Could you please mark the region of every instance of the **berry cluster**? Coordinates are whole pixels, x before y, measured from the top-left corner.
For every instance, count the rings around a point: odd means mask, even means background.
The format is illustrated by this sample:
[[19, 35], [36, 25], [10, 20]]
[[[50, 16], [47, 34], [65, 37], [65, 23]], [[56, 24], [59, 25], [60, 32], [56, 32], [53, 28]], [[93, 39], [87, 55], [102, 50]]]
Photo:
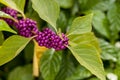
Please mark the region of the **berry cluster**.
[[35, 38], [39, 45], [40, 46], [44, 46], [48, 48], [54, 48], [56, 50], [61, 50], [66, 48], [65, 44], [66, 45], [68, 45], [68, 39], [65, 35], [65, 34], [62, 33], [61, 37], [55, 34], [51, 29], [47, 28], [46, 28], [41, 32], [39, 32], [37, 37]]
[[[14, 18], [17, 19], [17, 13], [19, 13], [15, 10], [8, 7], [4, 7], [3, 9], [2, 7], [2, 11], [8, 14]], [[14, 23], [14, 21], [8, 18], [1, 18], [4, 19], [9, 25], [13, 25]]]
[[[19, 22], [14, 22], [13, 20], [5, 18], [1, 18], [3, 19], [10, 25], [15, 25], [18, 31], [19, 35], [26, 37], [31, 37], [36, 35], [35, 40], [38, 42], [39, 46], [44, 46], [48, 48], [54, 48], [56, 50], [61, 50], [66, 48], [66, 45], [68, 45], [68, 39], [65, 35], [65, 34], [62, 33], [61, 36], [59, 36], [54, 32], [50, 29], [49, 28], [45, 28], [42, 32], [39, 31], [37, 27], [36, 21], [34, 21], [28, 18], [24, 19], [21, 19], [17, 21]], [[2, 9], [2, 11], [10, 15], [16, 19], [17, 19], [17, 11], [14, 10], [10, 8], [6, 7]]]
[[26, 18], [28, 19], [23, 19], [19, 20], [19, 21], [16, 25], [17, 30], [18, 28], [18, 33], [22, 36], [27, 37], [31, 37], [38, 33], [38, 29], [37, 26], [36, 21], [30, 20], [32, 19]]

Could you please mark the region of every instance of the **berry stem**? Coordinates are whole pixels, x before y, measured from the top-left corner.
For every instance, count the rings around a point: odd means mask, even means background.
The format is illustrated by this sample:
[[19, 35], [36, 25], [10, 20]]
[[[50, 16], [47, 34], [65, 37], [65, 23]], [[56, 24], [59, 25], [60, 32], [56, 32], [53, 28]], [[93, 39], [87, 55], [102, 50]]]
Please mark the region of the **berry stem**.
[[23, 12], [21, 13], [24, 19], [26, 19], [26, 17], [24, 13]]
[[[39, 58], [38, 60], [36, 52], [34, 52], [33, 61], [33, 76], [38, 77], [39, 75]], [[35, 51], [35, 50], [34, 49], [34, 51]]]
[[17, 24], [19, 21], [18, 20], [14, 18], [14, 20]]

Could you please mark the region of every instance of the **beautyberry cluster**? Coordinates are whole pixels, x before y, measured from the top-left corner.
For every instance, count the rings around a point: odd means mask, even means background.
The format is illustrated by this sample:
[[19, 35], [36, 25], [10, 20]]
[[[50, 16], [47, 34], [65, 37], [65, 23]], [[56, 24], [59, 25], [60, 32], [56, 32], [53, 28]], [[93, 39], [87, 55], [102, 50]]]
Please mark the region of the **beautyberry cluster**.
[[18, 28], [18, 33], [22, 36], [27, 37], [31, 37], [38, 33], [38, 29], [37, 26], [36, 21], [30, 20], [32, 19], [26, 18], [28, 19], [23, 19], [19, 20], [19, 21], [16, 25], [17, 30]]
[[[35, 40], [38, 42], [39, 46], [44, 46], [48, 48], [54, 48], [56, 50], [60, 50], [65, 49], [68, 44], [68, 39], [65, 35], [63, 32], [60, 36], [58, 35], [50, 29], [49, 28], [45, 28], [42, 32], [39, 31], [37, 27], [36, 21], [32, 21], [34, 20], [28, 18], [24, 19], [21, 19], [17, 21], [19, 22], [14, 22], [13, 20], [5, 18], [1, 18], [3, 19], [10, 25], [15, 25], [18, 31], [19, 35], [26, 37], [31, 37], [36, 35]], [[16, 19], [17, 19], [17, 11], [14, 10], [8, 7], [6, 7], [2, 9], [2, 11], [10, 15]]]
[[[3, 9], [2, 7], [2, 11], [8, 14], [14, 18], [17, 19], [17, 13], [19, 13], [15, 10], [8, 7], [4, 7]], [[14, 23], [14, 21], [10, 19], [6, 18], [1, 18], [4, 19], [9, 25], [13, 25]]]
[[48, 48], [54, 48], [56, 50], [61, 50], [66, 48], [66, 45], [68, 45], [68, 39], [65, 35], [65, 34], [62, 33], [61, 37], [56, 34], [50, 29], [49, 28], [45, 28], [42, 32], [39, 32], [37, 37], [35, 38], [39, 45], [40, 46], [44, 46]]

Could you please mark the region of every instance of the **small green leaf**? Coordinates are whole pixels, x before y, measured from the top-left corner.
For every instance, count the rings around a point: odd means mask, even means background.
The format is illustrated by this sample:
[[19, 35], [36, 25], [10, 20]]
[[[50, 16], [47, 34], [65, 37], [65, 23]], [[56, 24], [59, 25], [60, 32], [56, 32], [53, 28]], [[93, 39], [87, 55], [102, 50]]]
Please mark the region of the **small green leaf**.
[[93, 11], [94, 13], [93, 20], [92, 24], [93, 22], [93, 26], [99, 33], [108, 38], [110, 38], [109, 25], [106, 15], [101, 11], [95, 10], [97, 11]]
[[0, 17], [7, 18], [9, 18], [13, 20], [13, 21], [17, 21], [17, 20], [8, 14], [4, 13], [5, 12], [0, 11]]
[[43, 55], [40, 61], [40, 70], [44, 79], [45, 80], [55, 80], [55, 76], [56, 76], [60, 68], [61, 60], [61, 54], [58, 52], [56, 52], [56, 54], [54, 49], [50, 49], [46, 51]]
[[86, 68], [92, 73], [97, 76], [100, 80], [106, 80], [105, 75], [105, 74], [102, 62], [100, 58], [100, 55], [96, 49], [97, 48], [95, 48], [92, 46], [88, 44], [87, 45], [83, 44], [79, 45], [77, 45], [73, 47], [68, 47], [76, 59], [80, 64]]
[[4, 40], [4, 37], [2, 32], [0, 30], [0, 44], [1, 46]]
[[40, 18], [41, 18], [46, 21], [51, 25], [52, 25], [52, 26], [57, 32], [56, 26], [56, 22], [59, 15], [60, 9], [60, 8], [55, 0], [32, 0], [32, 5], [34, 10], [39, 14]]
[[67, 36], [74, 34], [81, 34], [89, 32], [91, 32], [92, 28], [91, 24], [92, 20], [92, 15], [94, 14], [90, 14], [82, 17], [78, 17], [74, 19], [70, 28], [67, 33], [69, 35]]
[[95, 36], [94, 33], [90, 32], [88, 33], [75, 35], [70, 35], [69, 38], [69, 43], [71, 46], [75, 46], [79, 44], [90, 44], [96, 47], [96, 48], [100, 53], [101, 51], [98, 40]]
[[16, 0], [18, 1], [14, 0], [0, 0], [0, 4], [1, 3], [16, 10], [19, 12], [25, 17], [24, 12], [24, 10], [25, 0]]
[[1, 20], [0, 21], [0, 31], [6, 31], [11, 32], [16, 34], [16, 32], [10, 28], [10, 27], [5, 21]]
[[61, 7], [67, 9], [67, 8], [71, 8], [73, 6], [74, 0], [56, 0]]
[[14, 58], [22, 51], [32, 38], [25, 38], [21, 36], [19, 36], [15, 35], [10, 37], [6, 40], [5, 41], [0, 49], [0, 66], [6, 63]]
[[20, 67], [20, 66], [11, 71], [8, 77], [8, 80], [34, 80], [33, 76], [32, 75], [32, 65], [30, 64], [28, 65], [24, 65], [26, 66]]

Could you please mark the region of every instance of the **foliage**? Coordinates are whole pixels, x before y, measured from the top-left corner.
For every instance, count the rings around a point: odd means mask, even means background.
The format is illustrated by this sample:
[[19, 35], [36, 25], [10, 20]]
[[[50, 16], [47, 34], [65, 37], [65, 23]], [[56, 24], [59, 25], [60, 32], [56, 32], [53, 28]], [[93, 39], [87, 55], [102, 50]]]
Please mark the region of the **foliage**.
[[[26, 37], [19, 36], [18, 32], [14, 26], [10, 26], [4, 21], [0, 19], [0, 80], [100, 80], [104, 80], [109, 79], [109, 74], [113, 74], [117, 76], [117, 80], [120, 79], [120, 74], [119, 68], [120, 64], [119, 59], [120, 61], [120, 41], [119, 43], [120, 37], [119, 35], [120, 31], [120, 11], [119, 9], [120, 5], [119, 0], [64, 0], [0, 0], [0, 8], [8, 6], [18, 11], [20, 17], [27, 18], [27, 17], [37, 21], [37, 25], [40, 31], [46, 26], [51, 28], [60, 36], [60, 32], [64, 32], [69, 39], [69, 44], [65, 50], [61, 51], [56, 51], [53, 49], [48, 49], [35, 46], [37, 45], [32, 41], [35, 36], [28, 38], [24, 38]], [[12, 17], [4, 12], [0, 11], [0, 17], [9, 18], [17, 22], [17, 20]], [[40, 74], [37, 78], [32, 76], [32, 69], [34, 73]], [[41, 52], [38, 51], [43, 51]], [[33, 63], [33, 68], [32, 66]]]

